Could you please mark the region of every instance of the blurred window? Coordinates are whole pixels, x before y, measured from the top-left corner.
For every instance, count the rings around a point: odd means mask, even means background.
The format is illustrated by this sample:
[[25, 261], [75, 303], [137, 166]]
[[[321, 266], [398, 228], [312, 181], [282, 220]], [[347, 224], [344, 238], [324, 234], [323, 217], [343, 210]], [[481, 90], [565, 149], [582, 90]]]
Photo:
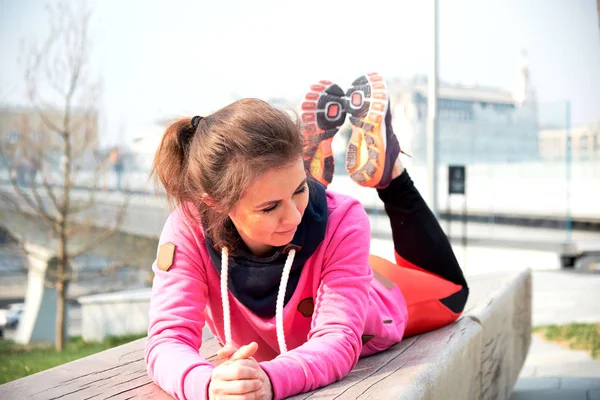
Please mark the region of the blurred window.
[[10, 133], [9, 131], [8, 137], [9, 143], [15, 143], [19, 140], [20, 136], [20, 133], [15, 131], [11, 131]]
[[582, 135], [579, 139], [579, 146], [580, 150], [585, 151], [587, 151], [588, 147], [588, 136], [586, 135]]

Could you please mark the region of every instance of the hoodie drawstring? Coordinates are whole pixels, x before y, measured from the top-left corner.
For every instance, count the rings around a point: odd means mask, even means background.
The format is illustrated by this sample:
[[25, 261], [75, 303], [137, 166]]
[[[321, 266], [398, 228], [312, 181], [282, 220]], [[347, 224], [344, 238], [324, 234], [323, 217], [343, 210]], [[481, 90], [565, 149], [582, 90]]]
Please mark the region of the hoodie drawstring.
[[287, 348], [285, 340], [283, 316], [284, 299], [290, 272], [296, 251], [295, 249], [291, 249], [288, 254], [284, 267], [276, 301], [276, 327], [278, 343], [281, 355], [287, 352]]
[[[288, 254], [283, 270], [276, 301], [276, 326], [277, 338], [280, 351], [280, 354], [287, 353], [287, 348], [285, 340], [283, 317], [283, 309], [286, 289], [291, 269], [296, 253], [296, 249], [291, 249]], [[231, 344], [232, 339], [231, 334], [231, 324], [228, 291], [228, 249], [223, 246], [221, 254], [221, 275], [220, 284], [223, 309], [224, 328], [226, 345]]]
[[230, 309], [229, 305], [228, 288], [228, 250], [225, 246], [222, 248], [221, 261], [221, 274], [220, 285], [222, 302], [224, 322], [225, 340], [226, 341], [225, 345], [231, 344], [232, 339], [231, 330]]

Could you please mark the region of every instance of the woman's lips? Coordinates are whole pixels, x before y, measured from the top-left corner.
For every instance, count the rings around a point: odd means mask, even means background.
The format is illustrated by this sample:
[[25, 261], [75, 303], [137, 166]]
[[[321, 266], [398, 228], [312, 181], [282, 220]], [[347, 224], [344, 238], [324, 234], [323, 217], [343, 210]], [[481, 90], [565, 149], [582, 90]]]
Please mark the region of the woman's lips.
[[277, 232], [278, 234], [286, 236], [293, 235], [297, 229], [297, 227], [295, 227], [291, 229], [290, 230]]

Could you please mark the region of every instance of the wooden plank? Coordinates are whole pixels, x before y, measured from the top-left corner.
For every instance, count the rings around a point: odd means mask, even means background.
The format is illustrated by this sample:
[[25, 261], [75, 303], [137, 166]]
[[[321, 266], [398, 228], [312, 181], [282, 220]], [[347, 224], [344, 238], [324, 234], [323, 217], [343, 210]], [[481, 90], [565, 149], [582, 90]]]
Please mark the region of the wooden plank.
[[[5, 400], [40, 399], [109, 399], [114, 400], [137, 399], [154, 399], [159, 400], [172, 398], [153, 383], [148, 375], [144, 359], [144, 347], [146, 339], [142, 338], [133, 342], [62, 365], [0, 386], [0, 399]], [[216, 362], [216, 352], [220, 347], [215, 339], [211, 338], [203, 343], [200, 354], [211, 362]]]
[[[433, 365], [439, 365], [446, 360], [451, 352], [458, 346], [463, 346], [469, 343], [471, 336], [479, 334], [479, 326], [467, 318], [444, 328], [404, 340], [386, 351], [361, 359], [353, 371], [340, 381], [318, 390], [298, 395], [290, 398], [294, 400], [319, 399], [353, 400], [360, 399], [380, 399], [441, 398], [445, 397], [431, 397], [428, 391], [436, 391], [433, 386], [428, 387], [428, 378], [434, 369]], [[469, 377], [464, 376], [460, 383], [464, 396], [459, 396], [455, 398], [477, 398], [479, 385], [477, 380], [477, 376]], [[477, 351], [466, 355], [472, 365], [477, 365], [481, 362]], [[412, 397], [417, 391], [425, 396]]]
[[[307, 399], [328, 399], [339, 398], [335, 396], [343, 396], [350, 391], [354, 386], [362, 384], [366, 381], [368, 382], [374, 376], [378, 376], [381, 369], [386, 365], [398, 357], [418, 341], [418, 337], [413, 337], [404, 340], [386, 351], [360, 359], [357, 365], [346, 377], [323, 388], [310, 392], [297, 395], [289, 398], [294, 400]], [[338, 397], [341, 398], [349, 398], [347, 397]]]
[[400, 400], [425, 399], [475, 399], [479, 398], [480, 383], [479, 376], [481, 337], [480, 325], [469, 319], [462, 319], [450, 325], [418, 336], [418, 341], [392, 360], [381, 369], [376, 379], [354, 388], [342, 399], [396, 399]]

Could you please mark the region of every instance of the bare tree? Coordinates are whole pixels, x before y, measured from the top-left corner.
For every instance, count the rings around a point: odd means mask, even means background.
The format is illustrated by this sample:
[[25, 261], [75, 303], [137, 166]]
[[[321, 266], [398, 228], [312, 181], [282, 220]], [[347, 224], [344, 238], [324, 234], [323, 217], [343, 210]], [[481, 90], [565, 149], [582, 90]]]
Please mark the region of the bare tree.
[[[62, 350], [65, 344], [65, 309], [67, 289], [74, 276], [72, 265], [74, 258], [107, 241], [121, 226], [128, 204], [128, 196], [124, 195], [108, 218], [98, 207], [97, 194], [102, 171], [106, 169], [107, 157], [98, 155], [98, 112], [101, 89], [99, 75], [93, 69], [90, 61], [91, 51], [90, 26], [91, 10], [84, 6], [77, 9], [66, 3], [47, 6], [49, 31], [44, 41], [27, 45], [24, 56], [26, 89], [32, 108], [21, 116], [19, 133], [0, 145], [1, 154], [6, 162], [12, 191], [0, 193], [4, 205], [36, 222], [52, 238], [49, 245], [55, 246], [56, 258], [53, 267], [48, 269], [46, 282], [57, 289], [56, 350]], [[103, 231], [92, 229], [100, 217], [105, 218]], [[111, 271], [119, 266], [112, 266], [107, 269]]]

